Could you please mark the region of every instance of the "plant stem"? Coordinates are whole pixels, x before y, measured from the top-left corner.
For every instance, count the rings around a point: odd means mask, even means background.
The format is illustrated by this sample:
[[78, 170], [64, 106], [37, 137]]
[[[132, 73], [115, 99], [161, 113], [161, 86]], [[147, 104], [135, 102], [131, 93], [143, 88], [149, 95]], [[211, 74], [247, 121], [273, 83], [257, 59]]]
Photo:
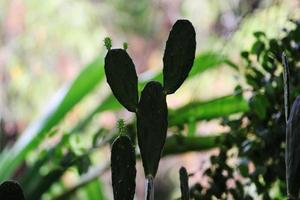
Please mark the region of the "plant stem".
[[145, 200], [154, 200], [154, 181], [152, 176], [147, 176], [146, 181], [145, 196]]
[[289, 71], [288, 60], [286, 55], [283, 51], [282, 56], [282, 62], [284, 69], [283, 73], [284, 87], [284, 100], [285, 114], [286, 124], [288, 120], [289, 119], [290, 109], [290, 103], [289, 98], [290, 100], [289, 82]]

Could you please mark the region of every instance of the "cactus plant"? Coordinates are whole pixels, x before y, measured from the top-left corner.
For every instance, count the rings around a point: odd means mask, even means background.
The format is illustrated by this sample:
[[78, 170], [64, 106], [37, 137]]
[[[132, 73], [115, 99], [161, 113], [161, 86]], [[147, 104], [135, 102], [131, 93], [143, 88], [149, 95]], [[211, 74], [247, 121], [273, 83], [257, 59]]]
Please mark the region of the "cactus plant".
[[[138, 103], [137, 77], [134, 64], [126, 51], [128, 45], [124, 45], [124, 49], [110, 49], [111, 45], [104, 44], [108, 47], [108, 52], [105, 58], [105, 72], [109, 86], [117, 100], [128, 110], [136, 113], [137, 121], [137, 130], [138, 144], [140, 151], [146, 179], [147, 183], [146, 186], [145, 199], [150, 200], [154, 198], [153, 182], [157, 172], [161, 155], [166, 139], [168, 123], [168, 112], [166, 100], [166, 95], [174, 93], [182, 84], [188, 75], [194, 62], [196, 45], [195, 32], [194, 28], [188, 20], [178, 20], [173, 26], [167, 41], [163, 59], [164, 66], [163, 69], [163, 84], [153, 81], [148, 82], [142, 91], [140, 100]], [[112, 150], [112, 155], [112, 163], [114, 158], [120, 157], [124, 152]], [[119, 175], [122, 179], [122, 174], [113, 173], [113, 179], [118, 180]], [[118, 199], [115, 193], [115, 189], [117, 186], [113, 184], [115, 199]], [[115, 160], [111, 167], [119, 165]], [[124, 162], [126, 162], [126, 156], [124, 156]]]
[[16, 181], [8, 180], [10, 181], [6, 181], [2, 183], [1, 182], [0, 189], [0, 199], [7, 200], [25, 200], [25, 199], [22, 188], [21, 187]]

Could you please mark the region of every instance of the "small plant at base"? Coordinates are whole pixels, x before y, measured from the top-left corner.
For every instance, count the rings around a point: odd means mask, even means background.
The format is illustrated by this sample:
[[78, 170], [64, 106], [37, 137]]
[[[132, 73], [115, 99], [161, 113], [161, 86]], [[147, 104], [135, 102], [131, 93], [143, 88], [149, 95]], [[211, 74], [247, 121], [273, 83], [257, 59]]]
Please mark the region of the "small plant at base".
[[188, 175], [187, 171], [185, 167], [181, 167], [179, 171], [180, 179], [181, 196], [181, 200], [188, 200], [190, 199], [189, 188], [188, 179]]
[[126, 51], [128, 45], [124, 45], [124, 49], [109, 49], [105, 58], [105, 72], [108, 83], [115, 97], [128, 111], [136, 113], [137, 119], [137, 130], [138, 144], [140, 151], [146, 179], [146, 186], [145, 199], [150, 200], [154, 199], [153, 182], [157, 172], [162, 151], [166, 140], [168, 124], [168, 112], [166, 100], [166, 95], [174, 93], [182, 84], [188, 75], [194, 62], [196, 46], [195, 31], [193, 25], [187, 20], [178, 20], [173, 26], [167, 41], [163, 59], [163, 86], [160, 82], [152, 81], [148, 82], [144, 88], [141, 94], [140, 100], [138, 102], [138, 95], [137, 76], [134, 64]]
[[2, 183], [1, 182], [0, 189], [0, 198], [4, 200], [25, 200], [25, 198], [21, 186], [15, 181], [8, 180], [10, 181], [6, 181]]

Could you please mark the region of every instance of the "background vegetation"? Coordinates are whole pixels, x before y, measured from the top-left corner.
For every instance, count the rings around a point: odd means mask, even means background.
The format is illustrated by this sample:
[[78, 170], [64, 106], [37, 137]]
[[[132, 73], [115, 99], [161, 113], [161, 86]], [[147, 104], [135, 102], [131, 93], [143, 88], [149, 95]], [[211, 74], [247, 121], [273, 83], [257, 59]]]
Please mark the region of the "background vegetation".
[[[12, 178], [20, 182], [28, 199], [112, 199], [109, 164], [111, 142], [118, 132], [117, 121], [122, 117], [134, 136], [133, 116], [124, 111], [111, 94], [105, 79], [103, 66], [105, 51], [102, 40], [108, 35], [112, 37], [114, 47], [121, 46], [125, 40], [129, 45], [128, 52], [133, 58], [140, 78], [139, 89], [143, 88], [147, 80], [161, 80], [161, 57], [170, 27], [179, 18], [187, 18], [193, 23], [197, 32], [197, 56], [188, 80], [175, 95], [168, 96], [169, 114], [169, 132], [157, 177], [156, 199], [174, 199], [179, 197], [178, 169], [184, 164], [190, 174], [191, 193], [197, 199], [285, 199], [284, 138], [283, 93], [282, 80], [281, 51], [286, 51], [289, 61], [291, 73], [291, 101], [299, 94], [298, 78], [300, 30], [299, 23], [288, 20], [299, 18], [299, 4], [298, 0], [256, 1], [197, 1], [139, 0], [131, 1], [115, 0], [89, 1], [55, 0], [44, 3], [34, 0], [0, 1], [0, 23], [0, 82], [0, 181]], [[136, 198], [141, 199], [143, 195], [143, 174], [138, 174]], [[142, 172], [141, 163], [137, 162], [138, 172]]]

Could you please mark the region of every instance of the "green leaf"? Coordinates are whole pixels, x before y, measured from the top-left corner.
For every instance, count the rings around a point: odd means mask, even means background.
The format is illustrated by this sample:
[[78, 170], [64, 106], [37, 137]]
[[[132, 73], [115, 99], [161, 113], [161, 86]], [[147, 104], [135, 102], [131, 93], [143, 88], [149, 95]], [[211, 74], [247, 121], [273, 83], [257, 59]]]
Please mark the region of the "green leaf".
[[253, 34], [255, 38], [260, 39], [262, 36], [262, 38], [266, 37], [266, 34], [265, 33], [261, 31], [256, 31], [258, 32], [254, 32]]
[[103, 186], [102, 181], [101, 183], [99, 179], [97, 179], [91, 182], [83, 188], [81, 189], [84, 189], [87, 197], [86, 199], [91, 200], [105, 200], [107, 199], [104, 194]]
[[191, 119], [188, 123], [188, 136], [196, 136], [194, 135], [196, 132], [197, 124], [194, 119]]
[[[189, 78], [190, 78], [196, 75], [200, 74], [209, 69], [215, 68], [216, 67], [220, 67], [223, 63], [232, 67], [235, 65], [231, 62], [230, 62], [226, 56], [218, 53], [217, 52], [207, 51], [209, 52], [204, 52], [200, 54], [196, 57], [192, 68], [189, 74]], [[236, 67], [237, 66], [233, 67], [236, 68]]]
[[92, 120], [94, 116], [98, 113], [108, 110], [112, 111], [117, 110], [122, 108], [121, 104], [120, 104], [112, 94], [110, 94], [99, 104], [86, 116], [78, 123], [76, 125], [70, 132], [72, 134], [76, 132], [78, 132], [83, 131], [86, 127]]
[[167, 94], [171, 94], [175, 92], [181, 85], [184, 81], [188, 75], [193, 65], [194, 60], [195, 56], [196, 46], [196, 34], [193, 26], [190, 21], [186, 20], [177, 20], [173, 26], [168, 38], [163, 58], [163, 65], [164, 63], [163, 71], [163, 75], [164, 81], [163, 85], [165, 90]]
[[212, 119], [227, 116], [236, 113], [245, 112], [249, 110], [248, 105], [241, 95], [231, 95], [219, 98], [204, 102], [198, 102], [190, 103], [187, 105], [177, 109], [169, 112], [169, 126], [181, 125], [190, 121], [190, 119], [199, 120], [208, 120]]
[[107, 81], [114, 95], [123, 106], [128, 110], [132, 112], [136, 112], [138, 101], [138, 80], [134, 64], [132, 60], [126, 51], [122, 49], [113, 49], [109, 50], [105, 58], [105, 72]]
[[257, 56], [257, 60], [258, 60], [260, 55], [263, 51], [265, 49], [265, 45], [264, 42], [263, 42], [259, 40], [257, 40], [253, 45], [251, 49], [251, 53], [256, 54]]
[[203, 151], [218, 147], [219, 143], [222, 142], [223, 138], [224, 138], [225, 134], [221, 134], [219, 135], [199, 136], [186, 137], [181, 135], [174, 135], [167, 137], [163, 152], [162, 151], [162, 156], [173, 155], [187, 152], [196, 151]]
[[71, 109], [95, 88], [100, 82], [104, 76], [104, 72], [103, 68], [102, 59], [98, 58], [92, 63], [83, 69], [77, 77], [69, 84], [68, 84], [59, 91], [51, 105], [47, 105], [48, 110], [44, 115], [30, 125], [21, 136], [12, 148], [5, 152], [5, 151], [1, 154], [0, 167], [0, 180], [4, 180], [11, 176], [12, 174], [24, 159], [28, 152], [34, 149], [38, 146], [40, 142], [50, 130], [60, 122]]
[[247, 158], [242, 158], [240, 161], [239, 165], [238, 166], [239, 172], [240, 172], [242, 176], [246, 177], [249, 176], [249, 170], [248, 168], [249, 162]]
[[249, 103], [250, 107], [254, 112], [261, 120], [265, 119], [267, 112], [267, 111], [269, 104], [268, 100], [264, 95], [260, 94], [256, 94], [250, 99]]
[[78, 171], [80, 175], [86, 173], [89, 169], [92, 164], [91, 160], [90, 159], [89, 155], [84, 155], [86, 156], [79, 157], [81, 158], [77, 160], [75, 165], [77, 166]]
[[137, 128], [138, 144], [140, 149], [145, 175], [146, 177], [150, 176], [155, 177], [158, 167], [162, 149], [165, 143], [168, 125], [168, 111], [166, 101], [166, 97], [163, 90], [162, 85], [158, 82], [152, 81], [147, 84], [142, 92], [138, 108], [137, 117]]

